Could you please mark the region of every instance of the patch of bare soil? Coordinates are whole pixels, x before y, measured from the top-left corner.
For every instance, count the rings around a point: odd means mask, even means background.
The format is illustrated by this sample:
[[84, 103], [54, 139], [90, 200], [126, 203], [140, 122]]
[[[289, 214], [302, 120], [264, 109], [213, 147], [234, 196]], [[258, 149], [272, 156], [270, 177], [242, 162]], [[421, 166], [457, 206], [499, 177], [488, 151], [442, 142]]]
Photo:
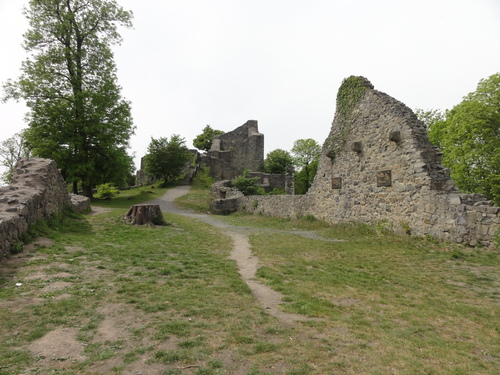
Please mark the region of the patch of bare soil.
[[83, 355], [84, 345], [80, 342], [76, 340], [76, 335], [79, 329], [69, 328], [57, 328], [57, 329], [48, 333], [41, 338], [31, 343], [28, 348], [34, 356], [39, 357], [44, 362], [56, 360], [61, 361], [69, 360], [76, 361], [81, 361], [85, 359], [85, 356]]
[[96, 334], [94, 337], [93, 342], [117, 341], [127, 339], [130, 334], [128, 330], [132, 322], [136, 321], [137, 317], [137, 312], [125, 304], [108, 304], [100, 307], [97, 311], [105, 317], [104, 319], [100, 324]]
[[[155, 364], [147, 363], [147, 359], [142, 359], [135, 362], [126, 367], [120, 374], [125, 375], [160, 375], [165, 374], [166, 366], [163, 364]], [[113, 368], [121, 367], [123, 363], [123, 359], [119, 357], [114, 358], [101, 362], [91, 367], [92, 373], [97, 374], [110, 374], [114, 373]]]
[[45, 281], [58, 278], [65, 278], [73, 276], [72, 274], [66, 272], [62, 272], [48, 275], [42, 271], [40, 272], [33, 273], [23, 278], [27, 281], [38, 280]]
[[10, 275], [16, 272], [28, 260], [42, 259], [33, 256], [33, 251], [38, 247], [50, 247], [53, 245], [53, 241], [51, 239], [40, 237], [24, 247], [22, 252], [18, 254], [12, 255], [8, 258], [3, 260], [0, 264], [0, 273], [4, 275]]
[[46, 293], [51, 293], [62, 290], [66, 288], [70, 287], [74, 284], [70, 282], [63, 282], [55, 281], [57, 282], [52, 282], [41, 289], [40, 288], [39, 293], [43, 294]]
[[37, 247], [51, 247], [53, 244], [53, 240], [44, 237], [40, 237], [38, 238], [29, 244], [24, 247], [24, 252], [29, 251], [31, 251]]
[[105, 208], [97, 206], [91, 206], [91, 210], [89, 214], [92, 215], [100, 214], [108, 212], [112, 211], [111, 210], [110, 208]]

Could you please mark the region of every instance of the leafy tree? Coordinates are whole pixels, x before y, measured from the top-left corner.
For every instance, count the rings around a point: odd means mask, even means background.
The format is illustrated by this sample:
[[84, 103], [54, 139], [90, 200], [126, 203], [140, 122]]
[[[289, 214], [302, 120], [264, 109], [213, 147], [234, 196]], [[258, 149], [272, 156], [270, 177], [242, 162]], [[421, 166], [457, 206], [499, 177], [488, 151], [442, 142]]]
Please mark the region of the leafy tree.
[[1, 165], [7, 168], [0, 178], [3, 181], [8, 184], [12, 182], [12, 174], [16, 165], [20, 158], [27, 157], [31, 157], [32, 155], [31, 151], [27, 143], [24, 135], [24, 131], [20, 132], [13, 135], [13, 136], [5, 140], [0, 143], [0, 153]]
[[233, 186], [240, 191], [246, 196], [251, 195], [263, 195], [263, 189], [259, 186], [258, 181], [259, 183], [259, 177], [249, 177], [249, 170], [245, 170], [242, 175], [237, 177], [231, 181]]
[[295, 141], [292, 150], [291, 150], [294, 158], [294, 162], [295, 166], [299, 169], [299, 173], [304, 169], [305, 178], [307, 186], [306, 192], [311, 185], [314, 178], [315, 174], [310, 166], [313, 161], [318, 161], [321, 153], [321, 148], [319, 144], [313, 139], [309, 138], [310, 139], [300, 139]]
[[119, 187], [124, 187], [132, 185], [135, 183], [135, 167], [133, 157], [128, 154], [125, 147], [121, 147], [114, 150], [109, 150], [108, 152], [110, 157], [106, 160], [102, 160], [100, 164], [95, 166], [97, 181], [107, 181], [112, 184]]
[[428, 129], [437, 122], [439, 121], [443, 121], [445, 119], [446, 113], [444, 113], [440, 110], [435, 109], [425, 110], [421, 109], [417, 109], [416, 108], [415, 113], [418, 119], [422, 121], [427, 129]]
[[73, 182], [73, 190], [77, 193], [77, 184], [81, 181], [85, 195], [92, 197], [92, 187], [103, 182], [106, 172], [102, 170], [111, 166], [117, 171], [126, 171], [129, 161], [125, 155], [130, 137], [134, 130], [130, 112], [130, 104], [121, 97], [120, 88], [116, 82], [116, 70], [111, 45], [121, 43], [121, 37], [117, 30], [118, 25], [131, 27], [132, 13], [124, 10], [113, 0], [31, 0], [24, 14], [28, 18], [30, 27], [24, 35], [24, 47], [30, 55], [22, 65], [22, 73], [16, 82], [8, 81], [4, 86], [5, 98], [24, 99], [29, 109], [28, 117], [29, 127], [26, 135], [35, 155], [54, 159], [58, 165], [67, 181]]
[[309, 164], [308, 169], [308, 173], [306, 173], [306, 168], [304, 168], [295, 174], [295, 194], [306, 194], [312, 184], [312, 183], [317, 172], [319, 161], [315, 160]]
[[285, 174], [287, 166], [295, 164], [293, 158], [289, 152], [281, 149], [277, 149], [270, 152], [266, 155], [266, 159], [264, 161], [264, 169], [263, 167], [265, 173], [278, 174]]
[[429, 136], [432, 142], [438, 146], [443, 151], [443, 164], [450, 169], [452, 177], [460, 189], [466, 192], [480, 193], [493, 200], [496, 205], [500, 205], [500, 72], [478, 82], [477, 90], [465, 96], [462, 102], [446, 113], [446, 118], [432, 124], [429, 130]]
[[148, 153], [145, 157], [145, 171], [156, 178], [163, 180], [163, 187], [171, 183], [180, 177], [187, 163], [191, 159], [191, 155], [185, 144], [185, 140], [175, 133], [168, 139], [163, 137], [158, 139], [152, 139], [148, 147]]
[[214, 130], [210, 125], [206, 125], [201, 134], [197, 135], [195, 139], [193, 141], [193, 146], [197, 148], [198, 149], [205, 151], [209, 151], [212, 145], [212, 142], [214, 138], [218, 135], [224, 134], [224, 132], [219, 130]]

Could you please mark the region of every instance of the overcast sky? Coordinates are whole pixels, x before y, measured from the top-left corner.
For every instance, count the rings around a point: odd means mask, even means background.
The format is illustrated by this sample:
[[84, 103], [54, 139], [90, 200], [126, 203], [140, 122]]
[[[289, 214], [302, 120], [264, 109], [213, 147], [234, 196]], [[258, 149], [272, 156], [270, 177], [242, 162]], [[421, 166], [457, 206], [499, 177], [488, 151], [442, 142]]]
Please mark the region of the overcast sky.
[[[336, 93], [343, 79], [351, 75], [364, 75], [379, 90], [387, 93], [414, 109], [450, 109], [476, 88], [478, 81], [500, 71], [500, 0], [124, 0], [116, 1], [126, 9], [134, 11], [134, 29], [122, 29], [123, 44], [114, 48], [122, 95], [131, 102], [136, 133], [131, 140], [131, 152], [135, 153], [137, 166], [151, 139], [178, 134], [185, 138], [188, 148], [207, 123], [219, 130], [230, 131], [251, 119], [258, 120], [260, 132], [265, 135], [265, 153], [278, 148], [290, 150], [297, 139], [312, 138], [322, 144], [329, 133], [335, 110]], [[19, 76], [21, 63], [27, 56], [21, 45], [28, 24], [20, 10], [29, 2], [22, 0], [0, 0], [0, 83]], [[12, 102], [0, 105], [0, 142], [27, 126], [24, 122], [25, 104]]]

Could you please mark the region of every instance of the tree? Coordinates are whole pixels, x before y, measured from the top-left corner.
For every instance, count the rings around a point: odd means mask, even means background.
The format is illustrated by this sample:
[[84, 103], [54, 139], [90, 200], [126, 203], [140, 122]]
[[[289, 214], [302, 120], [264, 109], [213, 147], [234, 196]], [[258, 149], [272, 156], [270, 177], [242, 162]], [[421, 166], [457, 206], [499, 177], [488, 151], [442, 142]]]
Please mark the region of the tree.
[[264, 169], [263, 167], [265, 173], [276, 174], [285, 174], [287, 166], [295, 164], [293, 158], [289, 152], [281, 149], [277, 149], [270, 152], [266, 155], [266, 159], [264, 161]]
[[195, 139], [193, 141], [193, 146], [197, 148], [198, 149], [205, 151], [209, 151], [212, 145], [212, 142], [214, 138], [218, 135], [224, 134], [224, 132], [219, 130], [214, 130], [210, 125], [206, 125], [201, 134], [197, 135]]
[[304, 168], [295, 174], [295, 194], [299, 194], [298, 195], [307, 193], [312, 183], [317, 172], [319, 161], [314, 159], [309, 165], [306, 174], [306, 168]]
[[0, 178], [3, 181], [8, 184], [12, 182], [12, 174], [16, 165], [20, 158], [27, 157], [31, 157], [31, 151], [27, 143], [24, 135], [24, 131], [16, 134], [0, 143], [0, 153], [1, 165], [7, 168]]
[[313, 139], [309, 138], [310, 139], [300, 139], [295, 141], [293, 147], [291, 151], [293, 155], [294, 159], [294, 165], [299, 169], [298, 173], [303, 169], [305, 170], [305, 174], [307, 186], [307, 191], [311, 185], [315, 175], [315, 172], [313, 175], [310, 165], [313, 161], [319, 160], [321, 149], [320, 145]]
[[16, 82], [8, 81], [4, 86], [5, 98], [24, 99], [29, 109], [27, 118], [29, 125], [26, 137], [35, 155], [55, 159], [66, 180], [73, 183], [73, 191], [77, 193], [77, 184], [81, 181], [85, 195], [92, 197], [92, 187], [105, 182], [103, 167], [126, 171], [128, 160], [125, 156], [130, 137], [134, 130], [130, 112], [130, 104], [121, 97], [111, 45], [121, 43], [121, 37], [117, 30], [118, 25], [131, 27], [132, 13], [124, 10], [113, 0], [31, 0], [24, 12], [29, 21], [30, 28], [24, 35], [24, 47], [30, 56], [22, 65], [22, 74]]
[[165, 186], [179, 178], [191, 156], [189, 151], [185, 144], [185, 140], [175, 133], [169, 139], [162, 137], [157, 139], [152, 138], [148, 148], [148, 153], [145, 157], [145, 171], [156, 178], [163, 180], [163, 186]]
[[446, 113], [445, 119], [435, 122], [429, 129], [429, 139], [443, 151], [443, 164], [450, 169], [452, 177], [460, 189], [464, 191], [484, 194], [489, 199], [493, 200], [496, 205], [500, 205], [500, 72], [478, 82], [477, 90], [465, 96], [462, 102]]
[[439, 121], [443, 121], [445, 119], [446, 113], [444, 113], [440, 110], [435, 109], [425, 110], [416, 108], [415, 113], [417, 117], [417, 118], [423, 122], [426, 128], [427, 129], [428, 129], [437, 122]]

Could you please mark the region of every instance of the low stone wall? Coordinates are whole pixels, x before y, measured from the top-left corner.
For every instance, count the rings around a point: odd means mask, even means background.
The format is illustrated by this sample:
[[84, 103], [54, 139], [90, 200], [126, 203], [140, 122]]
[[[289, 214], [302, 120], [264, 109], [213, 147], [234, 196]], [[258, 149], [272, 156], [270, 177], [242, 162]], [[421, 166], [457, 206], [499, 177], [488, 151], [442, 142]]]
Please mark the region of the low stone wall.
[[13, 181], [11, 185], [0, 187], [0, 260], [10, 253], [12, 245], [20, 242], [22, 234], [28, 230], [29, 225], [41, 219], [47, 220], [64, 207], [75, 202], [77, 210], [83, 211], [89, 208], [91, 202], [88, 198], [77, 196], [71, 198], [66, 189], [66, 184], [54, 161], [47, 159], [35, 158], [33, 159], [21, 159], [16, 166], [13, 176]]
[[237, 209], [239, 210], [267, 216], [285, 218], [296, 218], [304, 215], [306, 204], [308, 197], [304, 195], [259, 195], [257, 196], [249, 196], [241, 197], [238, 201]]
[[[237, 210], [274, 217], [287, 218], [297, 218], [301, 216], [312, 215], [319, 219], [331, 223], [354, 222], [361, 222], [373, 225], [384, 225], [388, 229], [396, 233], [424, 236], [429, 235], [435, 238], [452, 242], [464, 243], [474, 246], [478, 244], [490, 246], [500, 226], [500, 208], [491, 205], [489, 201], [477, 201], [482, 196], [467, 194], [430, 194], [423, 200], [413, 202], [414, 212], [406, 212], [403, 204], [395, 205], [400, 196], [400, 194], [379, 194], [368, 197], [360, 198], [363, 202], [359, 200], [354, 202], [354, 206], [347, 209], [345, 202], [341, 199], [335, 205], [336, 199], [323, 201], [321, 205], [310, 195], [247, 196], [238, 198], [232, 205]], [[225, 202], [218, 202], [221, 207]]]
[[210, 209], [212, 213], [219, 214], [228, 214], [237, 211], [239, 206], [239, 199], [244, 197], [243, 193], [237, 189], [233, 188], [230, 180], [223, 180], [215, 183], [211, 186], [210, 195], [211, 200], [210, 205]]

